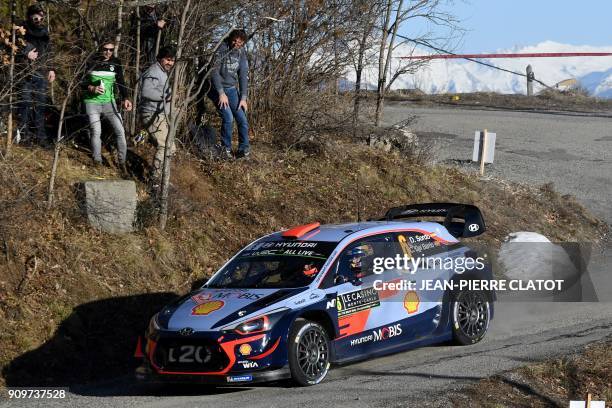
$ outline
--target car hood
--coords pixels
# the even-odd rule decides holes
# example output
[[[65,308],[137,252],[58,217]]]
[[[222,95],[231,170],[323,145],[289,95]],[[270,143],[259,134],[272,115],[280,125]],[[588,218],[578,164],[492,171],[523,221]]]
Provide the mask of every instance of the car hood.
[[[296,289],[203,289],[193,292],[179,300],[173,305],[167,307],[160,313],[159,320],[164,329],[172,331],[179,330],[185,327],[189,327],[197,331],[216,330],[225,325],[239,319],[245,318],[268,306],[308,289],[306,287]]]

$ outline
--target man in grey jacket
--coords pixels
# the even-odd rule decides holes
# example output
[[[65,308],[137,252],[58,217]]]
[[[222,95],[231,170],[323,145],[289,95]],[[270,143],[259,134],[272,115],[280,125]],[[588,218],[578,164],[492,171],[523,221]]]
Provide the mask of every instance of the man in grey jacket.
[[[168,79],[168,73],[171,71],[175,61],[175,50],[170,47],[165,47],[160,49],[157,58],[157,62],[147,69],[143,74],[141,78],[141,97],[139,106],[139,110],[143,126],[145,127],[152,141],[156,146],[156,151],[153,162],[152,171],[153,185],[158,184],[161,180],[162,169],[164,160],[164,155],[168,133],[168,116],[170,111],[171,91],[171,85]],[[168,147],[172,156],[175,153],[176,149],[174,143]]]
[[[243,47],[248,38],[243,30],[233,30],[228,37],[227,41],[220,46],[216,54],[212,74],[212,88],[209,93],[209,97],[215,104],[222,119],[221,134],[223,149],[222,153],[227,159],[232,157],[232,138],[233,122],[235,118],[238,127],[239,143],[236,158],[248,157],[250,149],[248,131],[248,123],[246,115],[248,88],[248,62],[246,52]]]

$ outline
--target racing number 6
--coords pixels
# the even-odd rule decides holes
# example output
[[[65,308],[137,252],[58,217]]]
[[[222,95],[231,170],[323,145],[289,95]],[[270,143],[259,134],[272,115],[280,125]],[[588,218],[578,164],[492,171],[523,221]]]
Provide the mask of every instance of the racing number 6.
[[[401,248],[404,253],[409,259],[412,258],[412,254],[409,246],[407,243],[406,238],[403,236],[405,235],[398,235],[398,237],[397,238]]]

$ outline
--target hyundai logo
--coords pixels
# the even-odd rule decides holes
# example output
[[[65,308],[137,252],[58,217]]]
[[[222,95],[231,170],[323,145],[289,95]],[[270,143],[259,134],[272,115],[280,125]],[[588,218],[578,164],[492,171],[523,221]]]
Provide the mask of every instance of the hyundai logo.
[[[475,232],[479,230],[479,225],[477,224],[470,224],[468,228],[470,232]]]
[[[185,327],[185,328],[180,329],[178,333],[182,336],[189,336],[193,334],[194,333],[194,329],[189,327]]]

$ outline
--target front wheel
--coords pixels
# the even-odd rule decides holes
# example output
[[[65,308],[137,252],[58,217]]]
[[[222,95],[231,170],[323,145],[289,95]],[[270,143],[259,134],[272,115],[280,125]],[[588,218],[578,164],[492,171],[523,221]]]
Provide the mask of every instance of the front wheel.
[[[454,295],[454,300],[452,304],[452,322],[453,336],[456,343],[463,345],[475,344],[484,338],[488,329],[490,318],[490,303],[485,293],[478,291],[461,291]]]
[[[298,385],[303,386],[315,385],[324,379],[329,369],[330,349],[329,338],[324,328],[317,323],[298,318],[294,324],[289,335],[289,340],[288,349],[290,370],[293,379]]]

